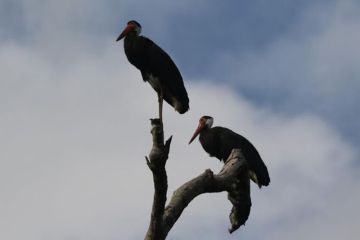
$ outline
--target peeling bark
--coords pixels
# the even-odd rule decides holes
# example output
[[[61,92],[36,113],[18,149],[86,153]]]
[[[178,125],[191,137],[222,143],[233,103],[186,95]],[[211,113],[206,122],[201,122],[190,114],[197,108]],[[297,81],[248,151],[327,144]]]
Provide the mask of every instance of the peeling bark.
[[[155,191],[150,223],[148,231],[144,240],[164,240],[169,232],[190,202],[200,194],[227,191],[229,200],[233,205],[230,215],[231,226],[228,231],[232,233],[245,223],[249,215],[251,206],[250,191],[250,181],[247,162],[240,149],[233,149],[224,166],[218,174],[214,174],[209,168],[205,172],[179,187],[174,193],[165,209],[167,186],[167,177],[165,167],[169,152],[171,140],[171,136],[164,145],[164,136],[162,124],[158,119],[151,120],[152,128],[153,144],[147,163],[153,174]]]
[[[166,162],[167,161],[172,137],[171,136],[164,145],[164,138],[163,127],[162,122],[158,119],[151,119],[151,127],[152,125],[151,133],[153,137],[153,145],[148,158],[146,156],[146,161],[148,166],[153,174],[154,188],[155,188],[150,224],[147,233],[144,240],[160,240],[165,239],[163,228],[163,217],[164,209],[166,201],[166,195],[168,186],[167,183],[167,176],[165,168]]]

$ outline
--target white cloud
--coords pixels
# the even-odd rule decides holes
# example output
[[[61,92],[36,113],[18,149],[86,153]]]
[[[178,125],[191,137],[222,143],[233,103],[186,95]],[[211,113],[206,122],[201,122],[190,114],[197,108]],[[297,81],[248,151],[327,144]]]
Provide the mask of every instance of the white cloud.
[[[225,67],[230,73],[228,77],[233,80],[233,84],[239,87],[244,94],[251,95],[254,99],[274,108],[293,113],[303,112],[319,114],[341,130],[343,134],[359,140],[360,133],[358,123],[360,116],[355,110],[358,101],[359,81],[360,71],[357,64],[360,60],[360,51],[358,45],[360,41],[360,34],[358,30],[360,26],[360,19],[359,14],[360,6],[357,1],[347,0],[329,2],[318,4],[310,4],[307,10],[289,32],[284,33],[261,49],[250,49],[244,52],[226,55],[216,59],[214,68],[217,69]]]
[[[24,3],[26,23],[35,36],[33,42],[26,46],[13,43],[0,43],[0,238],[12,240],[27,239],[142,239],[148,225],[153,191],[152,178],[143,158],[151,148],[150,126],[148,119],[157,115],[157,103],[155,94],[148,84],[142,83],[139,72],[126,61],[122,48],[110,39],[95,47],[86,38],[89,25],[79,32],[79,23],[85,23],[102,9],[100,5],[88,5],[84,2],[57,4],[52,1],[42,5]],[[259,238],[265,234],[270,239],[320,239],[337,239],[345,234],[348,239],[356,239],[360,232],[356,225],[359,210],[356,206],[360,199],[359,181],[352,165],[359,153],[320,116],[297,114],[291,116],[258,107],[223,85],[214,85],[205,80],[199,83],[186,82],[190,98],[190,112],[180,116],[166,105],[164,114],[166,135],[174,135],[169,161],[167,165],[169,180],[169,196],[179,185],[209,168],[218,171],[222,163],[207,156],[198,142],[186,145],[201,115],[208,114],[215,118],[215,125],[226,126],[249,138],[259,150],[269,168],[272,183],[260,191],[252,184],[253,207],[247,225],[232,235],[227,233],[229,211],[231,207],[224,194],[204,195],[192,202],[170,234],[169,239],[218,239]],[[263,63],[255,56],[250,65],[265,66],[268,59],[281,59],[264,72],[271,77],[271,71],[282,70],[282,63],[291,62],[297,66],[299,56],[303,56],[316,66],[326,60],[330,60],[331,74],[325,69],[313,67],[309,74],[317,81],[329,78],[329,90],[319,88],[332,102],[333,89],[341,89],[342,83],[338,82],[338,69],[345,69],[351,75],[357,55],[348,49],[344,52],[339,50],[344,40],[350,47],[357,41],[357,32],[352,30],[357,24],[358,16],[345,14],[351,7],[340,4],[339,13],[322,34],[310,41],[300,40],[313,51],[307,52],[293,42],[270,49]],[[287,87],[292,94],[304,92],[309,83],[300,81]],[[304,69],[293,68],[295,77]],[[330,59],[345,59],[338,64]],[[164,14],[155,21],[163,22]],[[176,9],[168,4],[165,9]],[[338,49],[332,52],[326,52],[330,48]],[[67,21],[62,20],[69,14]],[[52,16],[52,21],[45,20]]]
[[[144,157],[150,149],[151,141],[148,119],[157,115],[156,97],[151,88],[140,80],[140,73],[127,63],[120,46],[114,45],[100,55],[90,54],[68,63],[66,67],[47,62],[45,57],[31,49],[12,45],[2,45],[0,57],[1,86],[0,91],[1,100],[0,123],[1,127],[0,179],[1,197],[0,238],[5,239],[119,239],[137,239],[142,237],[147,228],[152,196],[152,177],[145,164]],[[191,112],[180,116],[166,105],[164,114],[166,134],[174,136],[170,158],[167,166],[169,178],[169,196],[176,187],[210,167],[217,172],[222,166],[216,159],[210,159],[197,141],[188,147],[187,143],[200,116],[206,114],[214,116],[216,125],[226,126],[248,137],[258,148],[269,168],[272,181],[270,186],[259,191],[253,184],[253,208],[247,226],[231,236],[227,234],[229,205],[224,194],[202,196],[189,206],[169,237],[173,239],[197,239],[205,233],[214,239],[227,237],[231,240],[243,235],[254,236],[264,232],[276,239],[288,237],[289,233],[273,222],[281,222],[290,230],[298,229],[302,236],[313,239],[317,236],[324,236],[326,226],[338,225],[337,229],[328,230],[330,240],[333,231],[345,232],[350,225],[352,233],[348,238],[355,238],[359,230],[353,227],[354,213],[349,207],[359,196],[357,180],[351,179],[350,165],[356,153],[340,136],[323,121],[315,116],[284,116],[265,109],[259,109],[224,86],[215,86],[205,82],[196,84],[186,81],[191,103]],[[350,196],[345,200],[346,206],[340,204],[338,194]],[[339,211],[347,215],[341,220],[328,220],[339,215]],[[312,223],[316,220],[320,227],[315,231]],[[328,214],[326,209],[336,209]]]

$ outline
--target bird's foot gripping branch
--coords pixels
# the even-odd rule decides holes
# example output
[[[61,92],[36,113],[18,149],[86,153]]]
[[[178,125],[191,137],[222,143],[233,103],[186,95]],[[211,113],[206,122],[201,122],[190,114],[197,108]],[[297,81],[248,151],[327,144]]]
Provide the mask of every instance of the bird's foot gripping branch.
[[[209,169],[200,175],[185,183],[174,192],[172,197],[167,206],[165,208],[167,189],[167,176],[165,166],[170,149],[171,137],[164,143],[164,135],[162,123],[159,119],[152,119],[151,122],[152,127],[151,131],[153,138],[153,145],[149,157],[146,158],[147,163],[152,172],[155,190],[152,209],[151,218],[148,230],[144,240],[161,240],[165,239],[167,235],[189,203],[200,194],[227,191],[228,193],[228,198],[233,205],[230,215],[231,228],[229,230],[230,234],[245,223],[249,215],[251,206],[250,191],[250,182],[247,162],[240,149],[234,149],[231,153],[220,172],[216,175]]]

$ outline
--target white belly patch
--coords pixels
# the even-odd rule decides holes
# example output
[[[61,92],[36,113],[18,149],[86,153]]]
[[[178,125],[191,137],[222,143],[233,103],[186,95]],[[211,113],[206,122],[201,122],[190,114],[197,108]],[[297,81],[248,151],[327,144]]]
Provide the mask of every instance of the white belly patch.
[[[158,77],[154,76],[150,74],[148,77],[148,79],[147,79],[150,84],[154,89],[154,90],[159,91],[160,91],[161,87],[161,85]]]

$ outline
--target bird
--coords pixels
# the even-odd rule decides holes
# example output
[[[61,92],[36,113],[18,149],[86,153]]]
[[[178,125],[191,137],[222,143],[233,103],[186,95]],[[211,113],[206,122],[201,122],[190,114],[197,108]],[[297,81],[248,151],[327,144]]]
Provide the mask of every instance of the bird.
[[[163,99],[174,108],[178,113],[183,114],[189,110],[189,100],[180,71],[169,55],[161,48],[151,40],[148,38],[140,35],[142,28],[140,24],[134,20],[130,20],[127,25],[116,40],[118,41],[124,38],[124,47],[125,53],[129,62],[141,71],[143,81],[149,82],[153,89],[157,92],[159,105],[159,118],[162,123],[162,113]]]
[[[213,123],[213,117],[209,116],[202,116],[199,121],[199,124],[189,142],[190,145],[199,134],[199,140],[204,150],[209,153],[211,157],[215,157],[221,161],[226,161],[231,152],[235,148],[240,148],[248,164],[249,168],[249,176],[258,186],[260,189],[263,186],[268,186],[270,182],[269,174],[267,168],[260,155],[256,149],[249,140],[227,128],[221,127],[220,126],[212,127]]]

